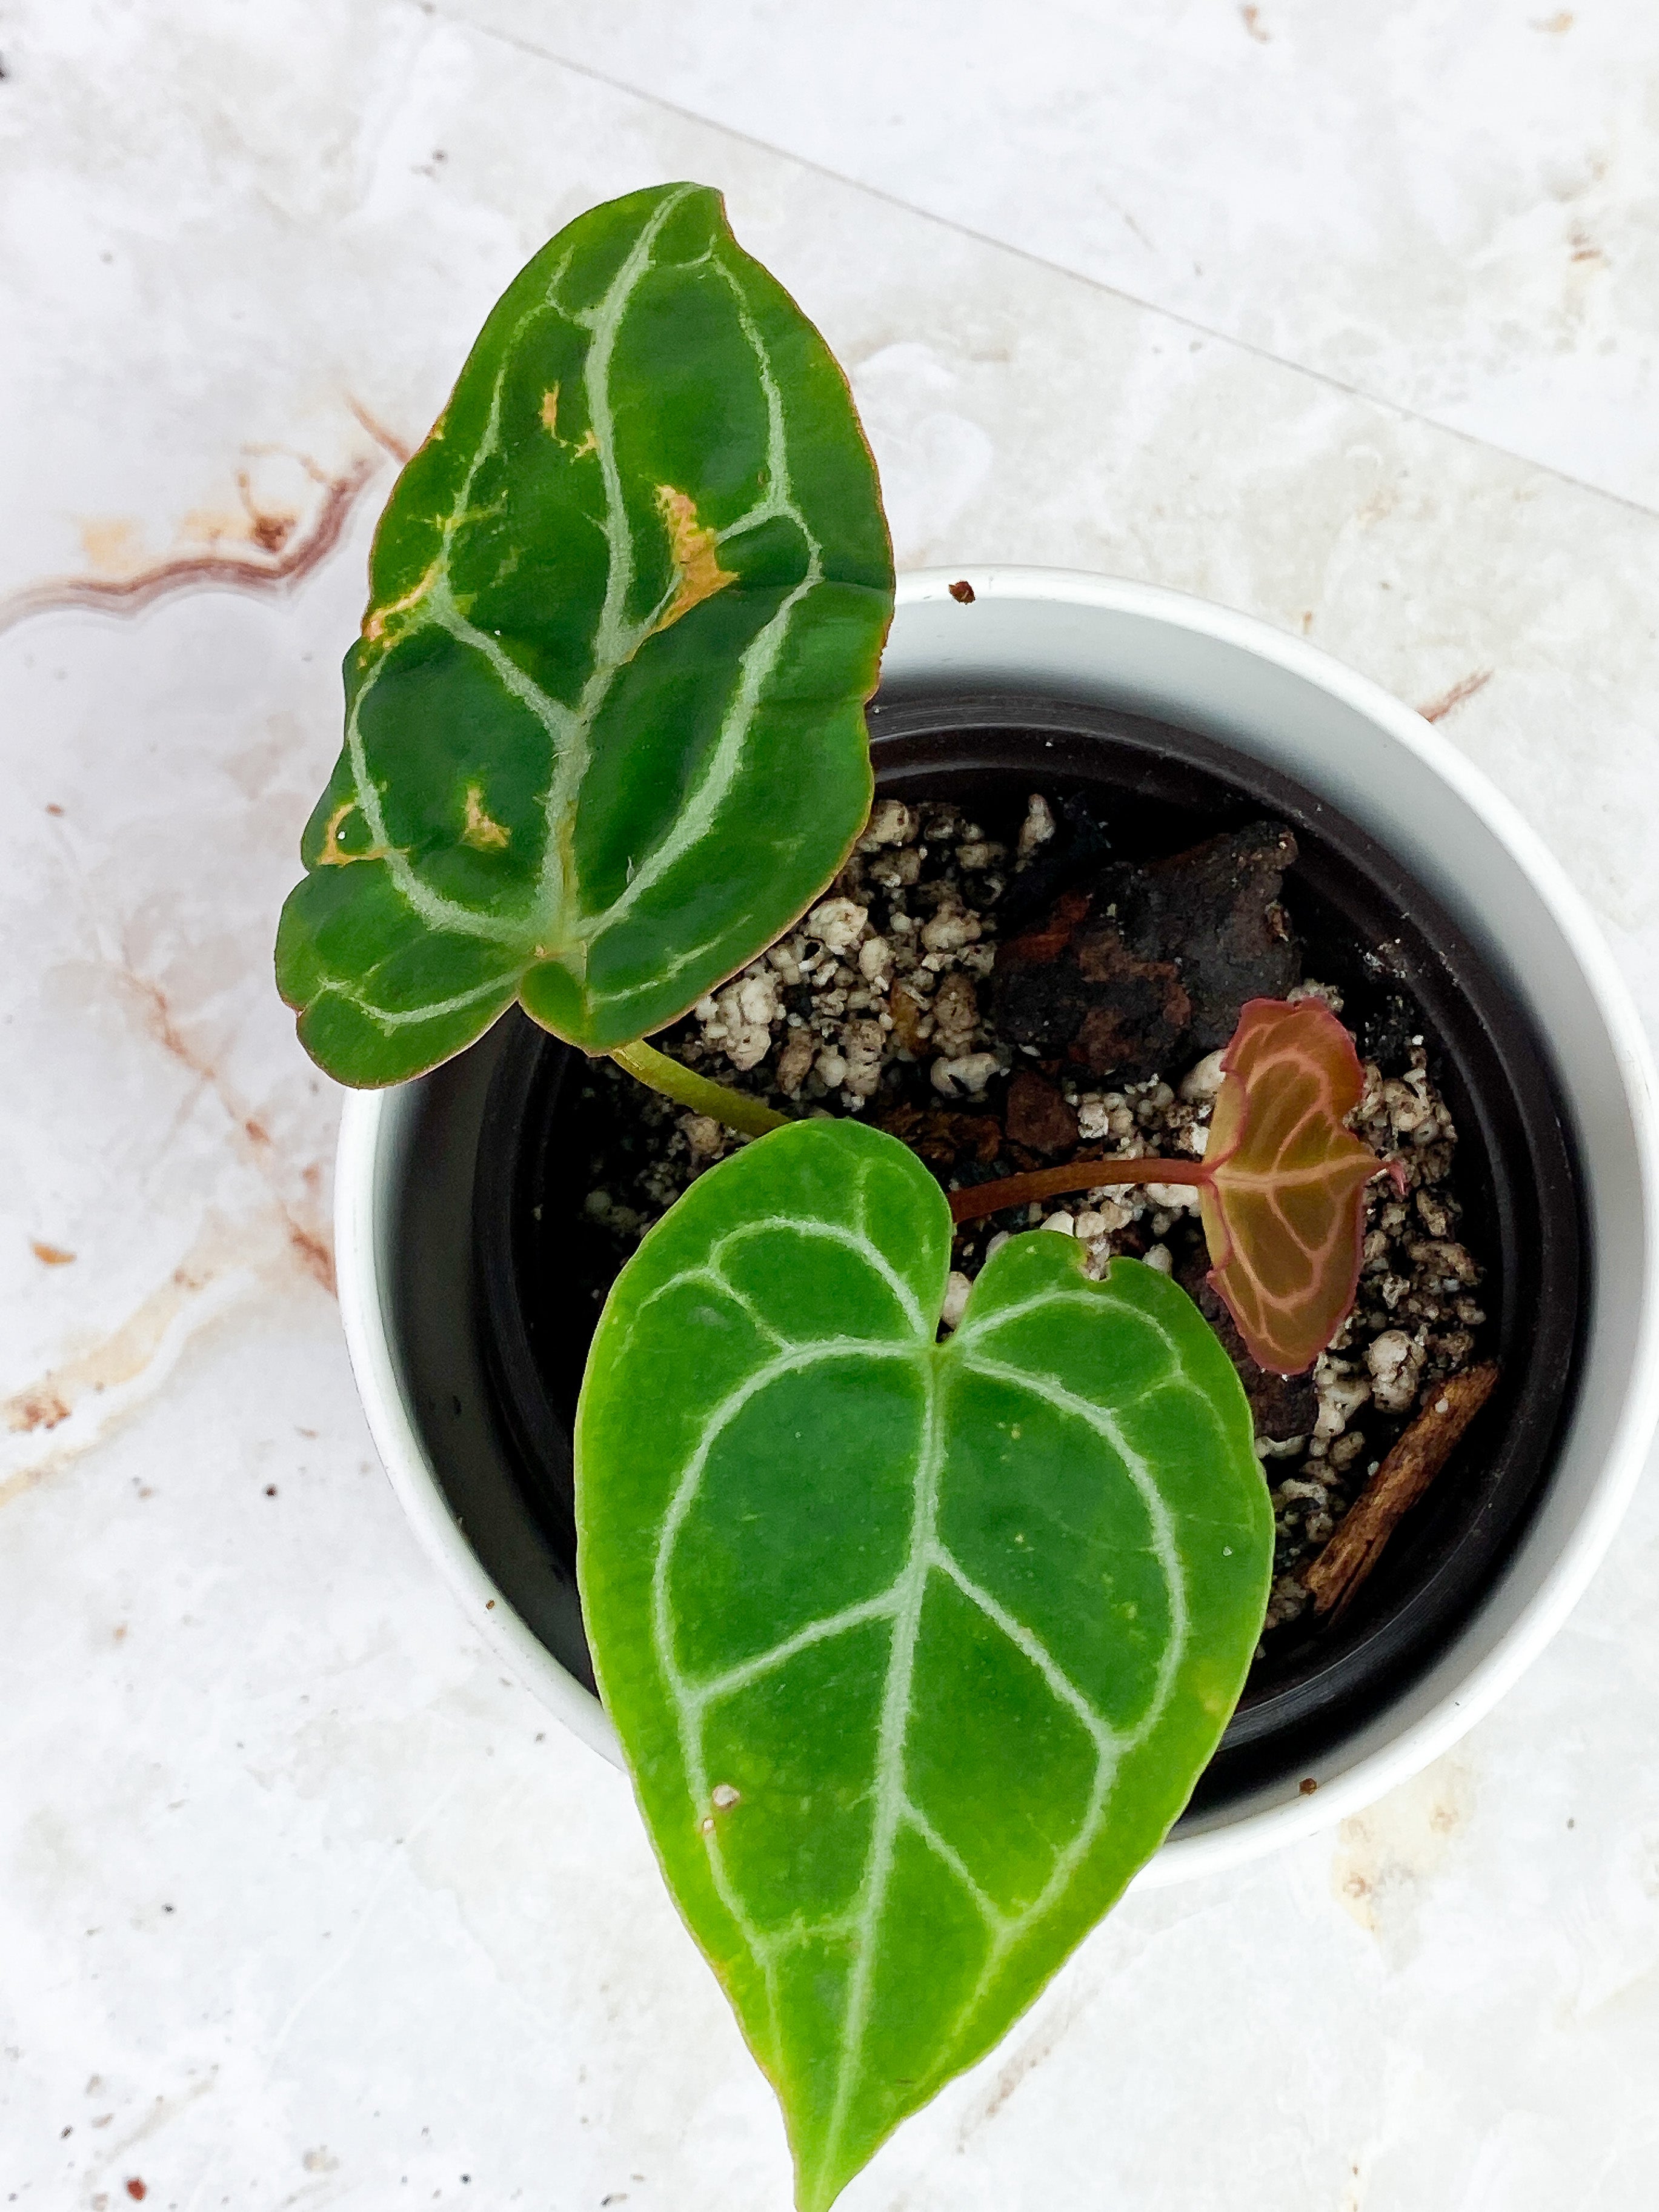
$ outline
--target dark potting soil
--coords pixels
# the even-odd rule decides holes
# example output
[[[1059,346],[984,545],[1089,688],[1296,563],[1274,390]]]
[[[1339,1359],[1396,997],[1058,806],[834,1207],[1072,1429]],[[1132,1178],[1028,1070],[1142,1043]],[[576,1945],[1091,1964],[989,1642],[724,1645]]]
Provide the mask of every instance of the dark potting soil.
[[[1020,817],[969,816],[953,804],[884,797],[842,875],[793,932],[653,1042],[687,1065],[791,1113],[854,1114],[908,1142],[947,1188],[1079,1158],[1194,1155],[1203,1150],[1224,1046],[1248,997],[1321,997],[1351,1026],[1366,1075],[1355,1128],[1406,1174],[1405,1196],[1382,1177],[1369,1188],[1363,1274],[1353,1314],[1310,1375],[1285,1380],[1255,1367],[1204,1279],[1208,1264],[1192,1187],[1149,1181],[1018,1207],[965,1225],[954,1243],[945,1326],[955,1326],[979,1267],[1008,1234],[1038,1227],[1078,1238],[1091,1276],[1126,1254],[1172,1273],[1197,1297],[1244,1380],[1279,1531],[1265,1654],[1309,1604],[1301,1577],[1417,1410],[1484,1351],[1480,1283],[1490,1256],[1461,1241],[1455,1129],[1437,1081],[1437,1046],[1414,1001],[1373,950],[1285,883],[1297,846],[1285,824],[1264,819],[1172,854],[1115,851],[1110,802],[1036,794]],[[579,1296],[596,1316],[612,1280],[643,1233],[695,1177],[743,1139],[648,1091],[604,1060],[588,1063],[567,1091],[562,1150],[577,1171],[544,1201],[559,1209]]]

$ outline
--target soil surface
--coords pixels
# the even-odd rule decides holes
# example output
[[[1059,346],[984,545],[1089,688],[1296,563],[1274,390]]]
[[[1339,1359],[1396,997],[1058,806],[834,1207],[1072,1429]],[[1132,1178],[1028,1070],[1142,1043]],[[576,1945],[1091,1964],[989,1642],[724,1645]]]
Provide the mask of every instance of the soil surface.
[[[1126,860],[1113,853],[1109,805],[1035,795],[1019,821],[981,823],[950,805],[883,799],[833,889],[784,939],[653,1042],[686,1064],[792,1113],[854,1114],[904,1139],[949,1188],[1076,1159],[1201,1154],[1219,1081],[1219,1056],[1248,997],[1318,997],[1344,1015],[1345,982],[1366,1085],[1352,1124],[1380,1156],[1403,1167],[1406,1195],[1381,1177],[1370,1187],[1363,1271],[1354,1311],[1310,1374],[1286,1380],[1255,1367],[1212,1291],[1194,1188],[1149,1180],[1005,1211],[958,1231],[944,1325],[955,1326],[976,1272],[1007,1234],[1037,1227],[1078,1238],[1091,1276],[1125,1253],[1173,1274],[1195,1298],[1240,1370],[1279,1528],[1268,1635],[1294,1620],[1310,1601],[1300,1579],[1419,1406],[1482,1352],[1481,1264],[1460,1240],[1455,1127],[1434,1080],[1435,1039],[1370,951],[1297,914],[1295,836],[1282,823],[1258,821],[1175,853]],[[639,1238],[698,1174],[744,1139],[649,1091],[605,1060],[587,1064],[576,1087],[571,1136],[585,1171],[572,1244],[597,1308]]]

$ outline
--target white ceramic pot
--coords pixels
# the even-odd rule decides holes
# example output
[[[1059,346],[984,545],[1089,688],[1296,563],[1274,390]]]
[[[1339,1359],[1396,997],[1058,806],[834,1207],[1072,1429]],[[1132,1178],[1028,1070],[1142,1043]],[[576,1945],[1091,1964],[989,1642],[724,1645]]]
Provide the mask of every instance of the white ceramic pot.
[[[1635,1012],[1583,902],[1516,810],[1419,715],[1322,653],[1255,619],[1159,588],[1063,570],[969,569],[972,605],[951,598],[957,569],[904,577],[884,667],[884,686],[1047,693],[1152,715],[1217,738],[1279,769],[1339,808],[1395,854],[1462,925],[1527,1011],[1548,1048],[1580,1156],[1591,1264],[1580,1385],[1547,1492],[1494,1589],[1425,1673],[1387,1710],[1321,1759],[1317,1793],[1303,1796],[1293,1778],[1180,1829],[1139,1879],[1148,1885],[1216,1870],[1349,1815],[1443,1752],[1493,1705],[1559,1627],[1610,1542],[1644,1465],[1659,1416],[1659,1139],[1654,1069]],[[574,1592],[550,1584],[545,1548],[502,1483],[469,1333],[470,1135],[494,1059],[488,1039],[439,1077],[347,1101],[337,1166],[337,1250],[342,1309],[353,1364],[376,1445],[421,1540],[501,1656],[592,1748],[614,1761],[617,1751],[602,1709],[556,1653],[570,1650]],[[424,1226],[411,1238],[404,1200],[418,1187]]]

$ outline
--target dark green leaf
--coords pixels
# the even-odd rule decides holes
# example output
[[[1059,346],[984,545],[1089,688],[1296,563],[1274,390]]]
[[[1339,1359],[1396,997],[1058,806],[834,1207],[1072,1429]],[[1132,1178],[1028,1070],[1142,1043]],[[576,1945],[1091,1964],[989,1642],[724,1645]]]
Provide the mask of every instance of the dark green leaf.
[[[364,634],[346,659],[346,745],[302,842],[307,877],[287,902],[277,945],[278,981],[312,1055],[343,1081],[380,1085],[433,1066],[477,1036],[516,995],[544,1025],[590,1050],[630,1042],[672,1020],[787,927],[831,878],[865,819],[872,788],[863,717],[892,605],[891,557],[872,464],[842,374],[820,337],[775,280],[735,244],[714,191],[682,184],[636,193],[579,217],[530,262],[491,314],[440,422],[397,483],[376,537]]]
[[[1258,1639],[1270,1577],[1273,1522],[1238,1378],[1194,1304],[1168,1278],[1127,1260],[1091,1283],[1074,1241],[1047,1231],[1012,1238],[987,1265],[954,1337],[935,1343],[951,1236],[946,1201],[921,1164],[895,1139],[852,1122],[815,1120],[766,1136],[700,1179],[648,1236],[617,1283],[596,1337],[577,1422],[580,1576],[596,1668],[669,1883],[785,2107],[804,2212],[824,2208],[897,2123],[993,2045],[1157,1847],[1216,1747]]]

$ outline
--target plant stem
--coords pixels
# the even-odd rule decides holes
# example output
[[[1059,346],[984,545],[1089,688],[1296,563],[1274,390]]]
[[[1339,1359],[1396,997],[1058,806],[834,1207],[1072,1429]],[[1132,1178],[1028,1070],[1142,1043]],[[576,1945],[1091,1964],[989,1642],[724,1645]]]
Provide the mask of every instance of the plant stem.
[[[1202,1160],[1171,1160],[1145,1157],[1079,1162],[1048,1170],[1036,1170],[968,1187],[948,1194],[952,1218],[958,1225],[1015,1206],[1064,1194],[1109,1185],[1146,1183],[1202,1185],[1208,1178]]]
[[[756,1138],[786,1125],[789,1118],[775,1111],[754,1097],[696,1074],[641,1040],[613,1050],[610,1057],[637,1080],[695,1112],[710,1117],[728,1128]]]

